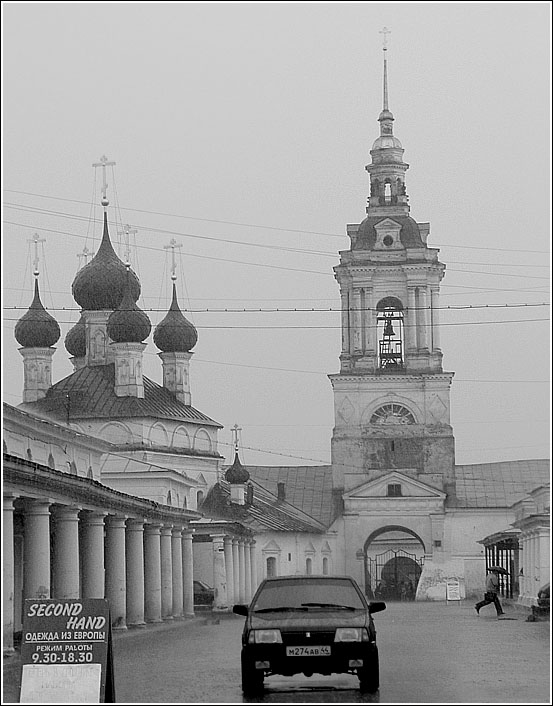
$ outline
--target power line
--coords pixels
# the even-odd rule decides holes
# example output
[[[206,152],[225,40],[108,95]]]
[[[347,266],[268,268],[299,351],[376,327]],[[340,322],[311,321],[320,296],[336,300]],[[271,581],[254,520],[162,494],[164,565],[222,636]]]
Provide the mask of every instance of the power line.
[[[329,308],[302,307],[286,308],[222,308],[222,309],[208,308],[200,309],[182,308],[182,311],[189,313],[227,313],[231,314],[240,313],[330,313],[353,312],[380,312],[379,308],[361,307],[355,308],[351,307],[342,309],[329,307]],[[437,307],[408,307],[403,311],[459,311],[485,309],[516,308],[528,308],[550,306],[548,302],[541,303],[501,304],[466,305],[441,306]],[[44,307],[49,311],[81,311],[81,307]],[[155,313],[163,313],[167,311],[167,307],[159,308],[144,307],[141,311]],[[5,310],[28,310],[27,306],[4,306]]]
[[[202,218],[180,214],[173,214],[129,207],[120,207],[120,210],[164,216],[228,225],[233,225],[260,229],[303,234],[320,235],[339,238],[346,238],[347,234],[328,233],[319,231],[314,231],[256,224]],[[491,248],[487,247],[464,246],[449,245],[451,244],[441,245],[438,244],[437,247],[447,247],[463,249],[506,252],[518,252],[540,254],[550,254],[546,251],[536,251],[524,249]],[[43,198],[82,204],[89,205],[89,203],[84,201],[73,199],[69,199],[4,188],[5,192],[16,193]]]
[[[278,251],[337,258],[340,253],[334,253],[273,245],[262,243],[248,242],[216,237],[201,235],[150,227],[146,227],[135,224],[136,227],[142,230],[163,234],[209,241],[217,243],[226,243],[273,250]],[[490,276],[517,277],[528,279],[550,279],[547,277],[495,272],[482,272],[471,270],[458,270],[448,266],[448,271],[452,272]],[[75,220],[89,221],[89,218],[28,207],[21,207],[7,203],[6,206],[26,211],[45,213]],[[465,265],[514,267],[521,268],[520,262],[516,264],[480,263],[469,263],[461,262],[456,264]],[[159,251],[162,249],[148,246],[137,245],[136,248],[150,249]],[[523,267],[547,267],[548,265],[527,265]],[[93,219],[99,224],[104,221],[98,219]],[[73,237],[82,237],[74,233]],[[198,257],[208,257],[196,255],[187,254]],[[242,263],[246,265],[255,263]],[[62,234],[73,235],[65,232]],[[3,222],[10,223],[8,220]],[[61,231],[52,231],[59,233]]]

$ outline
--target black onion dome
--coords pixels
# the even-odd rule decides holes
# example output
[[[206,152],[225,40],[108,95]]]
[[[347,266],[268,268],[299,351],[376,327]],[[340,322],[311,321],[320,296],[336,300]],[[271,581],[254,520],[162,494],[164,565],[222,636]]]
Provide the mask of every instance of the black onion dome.
[[[127,269],[125,265],[116,254],[110,240],[107,223],[107,213],[104,213],[104,226],[102,242],[94,258],[77,273],[72,285],[72,291],[75,301],[85,310],[115,310],[122,301],[127,279]],[[130,293],[136,303],[140,295],[140,283],[135,273],[131,269],[130,274]]]
[[[244,484],[250,479],[250,475],[246,468],[242,465],[240,461],[237,453],[236,452],[234,461],[232,465],[227,470],[225,474],[225,479],[231,484]]]
[[[189,352],[194,346],[198,339],[197,331],[194,325],[188,321],[181,311],[178,305],[175,285],[173,282],[173,293],[172,302],[169,310],[165,317],[156,327],[154,334],[154,344],[163,352]]]
[[[24,348],[49,347],[53,346],[58,340],[61,334],[59,326],[57,322],[45,309],[40,299],[38,280],[35,280],[34,298],[29,309],[18,321],[15,327],[14,335],[18,343]]]
[[[82,313],[79,321],[70,329],[66,335],[64,343],[65,343],[65,347],[69,354],[77,358],[85,357],[86,353],[86,327],[84,315]]]
[[[110,314],[107,324],[107,334],[114,342],[119,343],[142,342],[147,338],[151,330],[151,323],[149,318],[146,313],[139,309],[134,300],[132,295],[130,286],[131,280],[129,275],[128,283],[124,292],[123,298],[117,309]]]

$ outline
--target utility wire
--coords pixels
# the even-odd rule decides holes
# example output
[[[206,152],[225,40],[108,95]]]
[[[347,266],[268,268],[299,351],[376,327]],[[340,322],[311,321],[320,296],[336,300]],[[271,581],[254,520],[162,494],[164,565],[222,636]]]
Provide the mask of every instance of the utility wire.
[[[327,233],[319,231],[314,231],[256,224],[201,218],[179,214],[173,214],[129,207],[124,207],[122,210],[153,215],[165,216],[227,225],[233,225],[252,228],[304,234],[321,235],[330,237],[343,238],[348,236],[345,234]],[[516,249],[482,247],[468,246],[463,245],[459,246],[448,244],[436,247],[446,247],[459,248],[465,250],[469,249],[489,251],[512,252],[519,252],[541,254],[549,254],[548,251],[536,251],[524,249],[514,250]],[[5,192],[16,193],[43,198],[88,205],[88,202],[73,199],[69,199],[4,188]]]

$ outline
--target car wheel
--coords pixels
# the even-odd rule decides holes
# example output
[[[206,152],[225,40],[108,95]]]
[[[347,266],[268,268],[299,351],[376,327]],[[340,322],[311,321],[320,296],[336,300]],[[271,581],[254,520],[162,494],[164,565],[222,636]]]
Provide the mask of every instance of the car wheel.
[[[371,647],[364,665],[362,668],[358,669],[358,676],[360,684],[360,691],[368,693],[375,693],[379,688],[379,664],[378,649],[376,645]]]
[[[257,670],[253,661],[242,655],[241,658],[241,673],[242,693],[247,697],[259,695],[263,690],[264,686],[264,674],[263,670]]]

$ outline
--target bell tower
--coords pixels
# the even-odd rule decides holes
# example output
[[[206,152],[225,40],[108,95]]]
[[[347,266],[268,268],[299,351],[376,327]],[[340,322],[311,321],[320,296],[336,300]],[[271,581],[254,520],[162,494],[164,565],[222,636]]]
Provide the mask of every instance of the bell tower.
[[[370,151],[371,161],[365,168],[369,175],[370,187],[366,217],[361,223],[346,226],[351,248],[340,253],[340,264],[333,268],[341,293],[342,341],[339,373],[329,376],[334,391],[335,423],[332,440],[332,460],[335,486],[347,490],[391,472],[398,471],[454,496],[454,439],[450,421],[450,390],[453,373],[443,371],[439,334],[439,289],[446,267],[438,259],[439,250],[428,246],[430,223],[418,223],[411,217],[405,179],[409,165],[403,161],[404,150],[393,129],[394,117],[389,108],[386,29],[383,50],[383,107],[378,119],[381,130]]]

